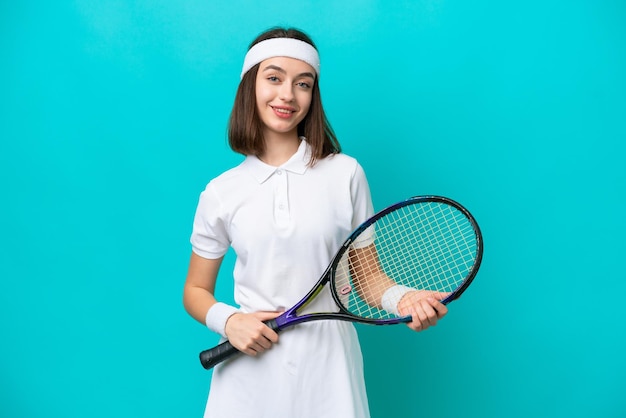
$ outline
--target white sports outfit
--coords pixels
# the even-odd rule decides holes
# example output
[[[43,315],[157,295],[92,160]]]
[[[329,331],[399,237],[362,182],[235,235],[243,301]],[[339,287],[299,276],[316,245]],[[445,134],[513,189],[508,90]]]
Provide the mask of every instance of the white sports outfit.
[[[234,277],[235,300],[242,312],[275,311],[289,308],[303,297],[317,281],[340,246],[353,229],[373,214],[369,188],[363,169],[355,159],[344,154],[331,155],[308,167],[310,148],[304,139],[291,159],[279,167],[270,166],[250,155],[238,166],[213,179],[201,194],[194,221],[191,241],[194,252],[201,257],[213,259],[223,256],[231,245],[236,254]],[[340,321],[314,321],[286,329],[279,334],[279,342],[269,350],[255,357],[240,355],[218,365],[214,369],[204,418],[369,418],[361,352],[355,328],[351,323]],[[324,292],[308,310],[315,311],[337,310],[329,292]]]

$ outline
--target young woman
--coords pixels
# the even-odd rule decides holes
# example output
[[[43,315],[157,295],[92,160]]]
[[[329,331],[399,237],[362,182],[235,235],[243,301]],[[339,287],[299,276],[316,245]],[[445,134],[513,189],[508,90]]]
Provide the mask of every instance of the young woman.
[[[191,316],[226,338],[244,354],[214,367],[205,416],[221,418],[256,417],[364,418],[369,416],[361,353],[356,331],[352,324],[340,321],[314,321],[287,329],[279,335],[263,324],[297,302],[316,282],[341,244],[353,229],[373,214],[370,192],[364,171],[356,160],[344,154],[324,113],[319,87],[320,67],[318,51],[309,37],[296,29],[272,29],[255,38],[246,55],[229,126],[229,143],[234,151],[245,155],[244,161],[211,181],[201,194],[194,221],[191,241],[193,249],[184,291],[184,306]],[[433,298],[409,297],[401,294],[391,300],[402,315],[412,315],[411,329],[421,330],[433,325],[447,312],[446,307]],[[236,253],[234,297],[238,308],[215,300],[214,290],[221,262],[230,246]],[[312,310],[329,310],[335,305],[329,293],[318,299]]]

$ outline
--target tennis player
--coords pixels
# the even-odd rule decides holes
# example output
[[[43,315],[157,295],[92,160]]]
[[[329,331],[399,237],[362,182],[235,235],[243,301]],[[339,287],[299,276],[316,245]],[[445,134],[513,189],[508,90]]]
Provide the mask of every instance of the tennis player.
[[[369,416],[361,350],[354,325],[343,321],[317,321],[298,325],[284,331],[280,337],[263,323],[300,300],[317,281],[345,238],[374,212],[365,172],[355,159],[344,154],[323,110],[319,84],[321,70],[319,54],[312,40],[300,30],[277,28],[263,33],[253,41],[245,57],[239,85],[230,119],[228,134],[231,148],[246,157],[242,163],[210,181],[200,196],[191,235],[192,253],[184,290],[184,306],[191,316],[225,338],[245,354],[219,364],[214,368],[204,418],[364,418]],[[401,292],[382,302],[404,315],[412,315],[411,328],[419,331],[434,325],[447,313],[446,307],[433,298],[409,298]],[[234,299],[238,306],[230,306],[215,299],[214,292],[220,264],[230,246],[236,254],[234,273]],[[316,300],[311,310],[327,311],[335,306],[330,294]]]

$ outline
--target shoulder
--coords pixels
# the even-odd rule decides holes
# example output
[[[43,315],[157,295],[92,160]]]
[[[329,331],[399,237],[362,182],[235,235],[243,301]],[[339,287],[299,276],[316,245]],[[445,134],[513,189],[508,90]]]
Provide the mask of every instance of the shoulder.
[[[214,208],[220,207],[227,208],[229,204],[239,193],[243,189],[247,188],[246,184],[250,182],[251,177],[240,164],[226,171],[211,179],[206,185],[204,189],[200,194],[200,201],[204,206]]]
[[[335,161],[338,164],[358,164],[358,161],[353,157],[345,153],[334,153],[336,154],[331,154],[323,160]]]
[[[339,153],[337,154],[332,154],[319,161],[316,165],[320,170],[329,171],[336,173],[342,173],[351,177],[360,176],[364,175],[364,171],[363,168],[357,159],[345,153]]]
[[[238,165],[223,172],[209,181],[206,187],[208,189],[228,189],[235,186],[239,183],[243,182],[250,175],[247,175],[246,171],[243,167],[243,163]]]
[[[336,154],[332,154],[322,159],[317,163],[324,167],[325,165],[339,168],[354,169],[360,165],[356,158],[353,157],[344,153],[338,153]]]

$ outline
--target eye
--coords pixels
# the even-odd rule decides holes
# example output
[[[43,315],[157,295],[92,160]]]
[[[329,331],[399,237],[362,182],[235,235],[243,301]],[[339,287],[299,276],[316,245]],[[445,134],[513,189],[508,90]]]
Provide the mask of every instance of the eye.
[[[301,81],[297,83],[298,86],[304,89],[310,89],[311,87],[311,85],[307,82]]]
[[[278,77],[274,75],[270,76],[268,76],[267,79],[268,81],[273,82],[278,82],[280,81]]]

